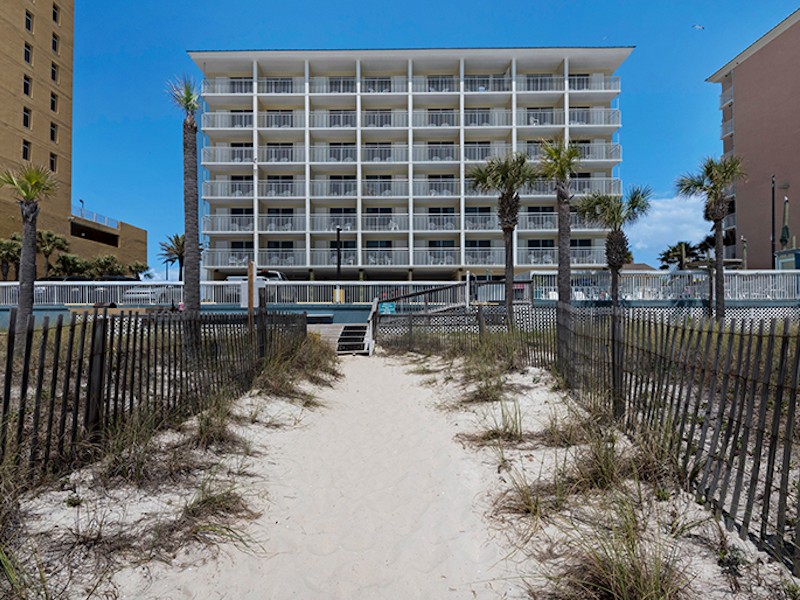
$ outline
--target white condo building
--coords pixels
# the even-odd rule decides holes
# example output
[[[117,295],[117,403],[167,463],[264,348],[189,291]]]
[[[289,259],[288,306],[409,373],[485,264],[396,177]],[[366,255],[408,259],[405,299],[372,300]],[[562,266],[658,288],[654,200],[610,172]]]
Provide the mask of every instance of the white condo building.
[[[204,74],[201,154],[204,246],[203,263],[210,280],[243,273],[250,259],[261,269],[280,270],[293,279],[333,279],[337,273],[336,230],[340,227],[342,279],[460,279],[468,269],[477,275],[502,274],[504,262],[503,238],[496,217],[497,196],[473,191],[469,171],[491,157],[518,151],[537,161],[542,139],[564,138],[580,147],[581,162],[572,182],[573,194],[622,193],[617,171],[622,154],[617,138],[622,119],[617,104],[621,83],[614,73],[633,49],[626,47],[602,48],[543,48],[281,51],[196,51],[189,54]],[[514,236],[516,273],[557,267],[555,195],[552,182],[542,181],[522,191],[519,224]],[[573,216],[571,261],[575,268],[594,268],[604,264],[605,230]]]

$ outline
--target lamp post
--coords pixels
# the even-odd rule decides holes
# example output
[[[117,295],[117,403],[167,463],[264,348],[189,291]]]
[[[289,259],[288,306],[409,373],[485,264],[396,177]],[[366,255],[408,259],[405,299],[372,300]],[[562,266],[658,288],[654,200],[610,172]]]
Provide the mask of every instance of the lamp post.
[[[771,268],[775,269],[775,257],[776,253],[775,242],[775,176],[774,173],[771,177],[771,227],[770,234],[771,256],[771,260],[772,264]]]

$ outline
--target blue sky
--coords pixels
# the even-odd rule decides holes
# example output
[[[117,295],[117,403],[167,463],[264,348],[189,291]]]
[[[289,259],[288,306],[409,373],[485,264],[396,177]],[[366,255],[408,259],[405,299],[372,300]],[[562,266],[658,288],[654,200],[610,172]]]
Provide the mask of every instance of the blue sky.
[[[636,260],[656,265],[656,256],[666,245],[682,239],[700,240],[707,230],[697,201],[674,200],[674,177],[696,168],[703,156],[720,154],[718,96],[720,87],[704,82],[708,76],[799,7],[796,1],[689,0],[583,0],[429,1],[410,0],[395,3],[355,0],[282,2],[250,0],[138,1],[79,0],[76,4],[75,39],[73,200],[83,199],[87,208],[148,229],[149,263],[160,274],[165,273],[158,257],[158,242],[183,229],[182,196],[181,115],[167,102],[165,81],[183,73],[201,77],[186,53],[187,49],[244,49],[636,45],[635,50],[617,73],[623,78],[621,95],[623,162],[619,170],[625,184],[651,185],[656,194],[652,214],[629,232]]]

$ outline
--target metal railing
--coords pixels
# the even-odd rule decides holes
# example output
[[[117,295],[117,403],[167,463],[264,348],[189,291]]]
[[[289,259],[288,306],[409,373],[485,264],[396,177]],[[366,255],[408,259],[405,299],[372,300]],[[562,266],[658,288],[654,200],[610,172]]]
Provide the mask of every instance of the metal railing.
[[[430,75],[428,76],[416,76],[412,77],[412,91],[417,92],[444,93],[451,93],[459,91],[459,82],[458,77],[451,75]]]
[[[326,232],[335,231],[337,227],[341,228],[344,232],[357,231],[357,218],[355,214],[340,215],[322,214],[315,214],[311,216],[311,230],[314,232]]]
[[[412,116],[413,127],[459,127],[460,117],[458,110],[414,110]]]
[[[617,109],[598,108],[582,109],[573,108],[569,110],[569,126],[619,126],[621,123],[621,112]]]
[[[317,76],[309,78],[309,89],[310,93],[343,94],[355,94],[357,89],[355,76]]]
[[[305,215],[275,215],[259,216],[258,223],[260,232],[301,232],[305,231],[306,225],[306,220]]]
[[[558,263],[558,249],[554,247],[552,248],[519,248],[517,256],[517,264],[522,265],[554,265]],[[606,260],[605,253],[605,249],[600,247],[594,247],[590,248],[571,248],[570,253],[571,265],[604,265]]]
[[[337,252],[335,248],[331,249],[311,249],[311,266],[337,266]],[[357,265],[357,251],[353,249],[341,249],[341,265],[345,267]]]
[[[269,111],[263,112],[259,112],[258,117],[258,128],[303,128],[305,125],[305,114],[303,110],[294,110],[292,111],[277,111],[273,112]]]
[[[305,197],[305,183],[303,180],[285,181],[268,181],[258,181],[258,193],[259,197],[272,197],[276,196],[287,197]]]
[[[579,157],[581,161],[600,160],[621,160],[621,145],[612,143],[580,143],[575,145],[579,152]]]
[[[497,198],[498,195],[496,191],[492,190],[486,190],[479,188],[474,187],[474,178],[466,178],[464,183],[465,187],[465,195],[470,196],[481,196],[492,197]]]
[[[354,178],[347,180],[312,180],[311,192],[313,196],[344,196],[357,197],[358,182]]]
[[[258,161],[264,163],[276,163],[291,162],[301,163],[305,161],[305,147],[301,145],[287,146],[274,146],[262,146],[258,148]]]
[[[212,129],[226,129],[253,128],[253,112],[247,112],[213,111],[215,112],[207,112],[202,114],[201,122],[203,130]]]
[[[467,247],[465,251],[465,264],[471,266],[497,266],[505,264],[505,249],[500,247],[486,248],[471,248]]]
[[[549,213],[520,213],[519,218],[518,229],[524,231],[556,231],[558,228],[558,217],[554,211]],[[572,230],[605,230],[602,226],[595,222],[581,217],[574,213],[570,213],[570,226]]]
[[[409,265],[409,252],[407,248],[382,248],[380,249],[368,249],[362,250],[362,260],[364,266],[405,266]]]
[[[734,133],[734,120],[730,119],[723,122],[721,126],[721,137],[725,137],[729,135]]]
[[[393,179],[388,177],[379,179],[367,179],[362,182],[362,195],[370,197],[385,197],[408,196],[408,184],[407,180],[399,179]]]
[[[305,83],[304,77],[264,77],[258,79],[257,89],[259,94],[300,94],[304,93]]]
[[[501,110],[493,109],[489,110],[481,109],[464,109],[464,127],[509,127],[512,123],[512,114],[511,110]]]
[[[254,154],[252,147],[233,147],[213,146],[211,147],[204,147],[201,154],[203,163],[233,163],[252,162]]]
[[[547,74],[527,74],[527,75],[517,75],[517,92],[542,92],[563,91],[565,88],[565,81],[563,76]]]
[[[460,227],[460,215],[456,214],[423,214],[414,214],[414,229],[417,231],[457,231]]]
[[[489,160],[490,158],[501,157],[505,156],[511,152],[511,144],[465,144],[464,149],[464,160],[470,162],[476,162]]]
[[[721,92],[719,99],[720,108],[722,108],[734,100],[734,90],[733,86],[732,86]]]
[[[203,197],[208,198],[212,197],[219,198],[252,197],[254,189],[254,183],[251,181],[207,181],[203,182]]]
[[[408,112],[403,110],[366,110],[362,112],[362,128],[404,128],[408,126]]]
[[[407,231],[409,227],[409,220],[407,214],[397,213],[389,214],[366,214],[362,216],[362,231],[378,231],[382,232],[401,231]]]
[[[499,220],[497,216],[494,212],[489,213],[465,213],[464,224],[466,230],[471,230],[492,231],[499,230]]]
[[[736,227],[736,214],[732,213],[725,216],[722,222],[723,228],[732,228]]]
[[[71,214],[76,217],[111,228],[118,229],[120,225],[119,221],[93,211],[87,210],[81,206],[72,205],[71,210]]]
[[[568,87],[571,92],[590,91],[620,91],[620,78],[616,76],[588,75],[570,75],[568,78]]]
[[[517,125],[523,127],[536,127],[559,126],[564,125],[564,110],[544,108],[529,108],[525,109],[519,109],[517,113]]]
[[[203,218],[203,233],[252,232],[255,219],[253,215],[205,215]]]
[[[413,191],[415,196],[456,196],[459,194],[460,184],[459,180],[455,179],[439,180],[414,180],[413,185]]]
[[[202,255],[203,265],[207,267],[246,267],[250,261],[254,259],[254,250],[224,249],[205,249]]]
[[[357,124],[357,115],[356,111],[350,110],[344,110],[340,111],[311,111],[310,116],[310,127],[315,128],[354,128]]]
[[[386,93],[406,93],[408,88],[407,77],[403,76],[376,76],[372,77],[362,77],[361,82],[361,94]]]
[[[464,78],[464,91],[468,93],[475,92],[510,92],[512,88],[512,78],[503,75],[495,76],[489,76],[467,75]]]
[[[362,162],[406,162],[408,159],[408,147],[404,144],[382,144],[378,145],[372,145],[362,146]]]
[[[439,145],[431,144],[414,144],[413,151],[413,160],[417,162],[429,162],[452,161],[458,161],[460,157],[460,147],[456,144]]]
[[[460,250],[456,248],[415,248],[413,254],[414,260],[414,264],[420,266],[452,266],[460,264]]]
[[[219,94],[252,94],[253,90],[253,80],[250,78],[235,78],[222,77],[206,79],[202,83],[202,95]]]
[[[322,145],[316,145],[311,147],[311,162],[354,162],[357,158],[357,147],[353,144],[344,146]]]
[[[621,181],[617,178],[598,177],[594,178],[574,178],[570,180],[570,189],[573,194],[581,195],[594,193],[607,194],[612,195],[621,193]],[[531,184],[524,187],[521,193],[523,195],[546,196],[550,196],[555,194],[555,182],[547,180],[539,180]]]
[[[284,250],[261,250],[258,254],[258,266],[278,266],[283,267],[302,266],[306,266],[306,254],[304,249],[288,249]]]

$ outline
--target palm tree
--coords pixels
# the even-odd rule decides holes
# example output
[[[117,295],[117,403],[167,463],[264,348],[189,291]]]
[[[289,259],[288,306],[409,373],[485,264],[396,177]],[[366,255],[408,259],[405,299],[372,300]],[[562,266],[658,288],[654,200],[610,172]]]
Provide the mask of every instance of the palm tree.
[[[659,261],[662,263],[660,268],[664,270],[668,269],[671,265],[677,265],[678,270],[682,271],[686,269],[688,263],[699,260],[700,254],[696,246],[687,241],[679,241],[674,245],[667,247],[659,256]]]
[[[528,162],[527,155],[522,153],[512,154],[506,156],[489,159],[486,165],[474,168],[469,175],[473,178],[472,184],[475,189],[487,192],[498,191],[498,220],[503,233],[505,248],[505,297],[506,313],[509,327],[513,326],[513,284],[514,276],[513,233],[517,225],[520,203],[519,192],[525,185],[534,182],[537,176],[535,169]]]
[[[131,275],[140,279],[143,277],[146,279],[150,279],[153,277],[149,272],[149,267],[147,264],[137,261],[136,261],[127,266],[128,271]]]
[[[115,255],[100,255],[90,262],[89,271],[94,278],[98,279],[104,277],[117,277],[124,276],[126,272],[126,268]]]
[[[8,186],[16,193],[21,212],[23,226],[19,275],[20,283],[16,331],[24,331],[33,309],[34,291],[37,230],[37,220],[40,209],[39,202],[53,195],[57,189],[57,182],[53,173],[48,168],[32,165],[25,165],[14,171],[7,170],[0,175],[0,186]]]
[[[184,234],[174,234],[168,237],[166,242],[160,242],[161,252],[158,257],[162,258],[162,263],[167,263],[172,264],[177,262],[179,266],[179,280],[183,281],[183,272],[185,257],[185,238]]]
[[[187,76],[171,81],[168,85],[168,93],[173,103],[183,111],[184,195],[185,241],[183,261],[185,266],[184,304],[187,311],[191,312],[200,311],[200,260],[198,210],[199,212],[197,171],[198,167],[197,154],[197,124],[194,116],[199,109],[199,93],[193,80]]]
[[[44,275],[48,276],[52,267],[49,260],[51,255],[57,251],[66,253],[69,249],[69,243],[67,239],[49,230],[37,231],[37,251],[41,253],[45,260],[45,271]]]
[[[617,195],[594,194],[581,200],[577,206],[577,213],[585,218],[593,220],[609,230],[606,240],[606,259],[611,275],[611,298],[613,309],[619,306],[619,273],[630,255],[629,242],[623,230],[625,226],[632,224],[647,213],[650,207],[649,200],[653,191],[648,187],[635,187],[630,189],[625,198]]]
[[[686,174],[675,180],[678,194],[686,197],[698,195],[705,197],[704,218],[713,223],[714,235],[715,289],[715,315],[717,320],[722,321],[725,315],[723,245],[723,219],[729,214],[728,190],[738,180],[746,176],[741,159],[735,155],[717,160],[710,157],[704,158],[699,172]]]
[[[572,197],[570,186],[570,178],[579,165],[579,151],[577,146],[567,144],[562,139],[543,143],[539,173],[542,177],[555,183],[558,217],[558,265],[557,284],[559,307],[557,311],[558,364],[562,372],[566,369],[569,339],[566,333],[570,330],[571,314],[561,308],[571,303],[570,204]]]
[[[75,255],[67,253],[63,253],[58,256],[53,267],[53,271],[54,275],[67,276],[84,276],[89,273],[91,266],[90,262]]]
[[[2,239],[0,242],[0,271],[3,281],[8,281],[9,272],[12,265],[18,264],[21,250],[21,245],[19,241],[14,239]]]

